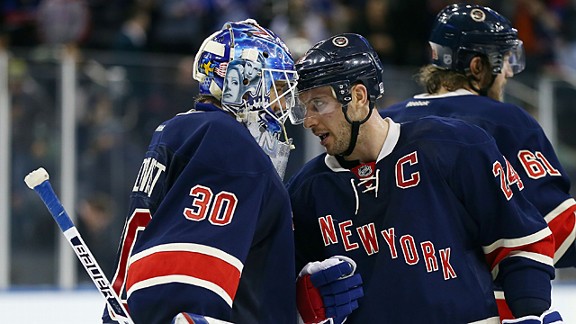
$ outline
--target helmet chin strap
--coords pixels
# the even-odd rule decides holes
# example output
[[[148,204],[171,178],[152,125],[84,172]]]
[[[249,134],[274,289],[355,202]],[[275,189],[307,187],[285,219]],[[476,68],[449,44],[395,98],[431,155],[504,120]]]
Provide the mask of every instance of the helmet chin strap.
[[[338,155],[342,157],[349,156],[354,150],[357,140],[359,132],[359,128],[361,124],[365,123],[370,117],[374,107],[374,105],[371,101],[369,104],[369,112],[363,120],[359,121],[353,121],[349,118],[348,113],[348,103],[343,104],[342,108],[346,121],[351,124],[351,132],[350,141],[348,147],[346,151]]]

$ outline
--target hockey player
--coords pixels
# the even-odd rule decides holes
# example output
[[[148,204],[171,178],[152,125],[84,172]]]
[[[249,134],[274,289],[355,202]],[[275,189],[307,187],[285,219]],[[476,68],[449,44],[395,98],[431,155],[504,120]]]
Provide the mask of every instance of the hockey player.
[[[561,318],[558,312],[551,310],[551,280],[554,276],[553,259],[554,245],[551,231],[538,212],[520,193],[524,183],[487,133],[477,126],[455,119],[430,117],[400,124],[373,112],[376,100],[383,94],[382,65],[372,48],[362,36],[355,34],[339,34],[316,44],[297,62],[299,103],[293,110],[293,118],[300,121],[318,138],[327,152],[308,162],[288,183],[293,211],[297,266],[306,268],[312,262],[339,255],[352,259],[357,265],[356,272],[362,277],[364,296],[357,301],[358,306],[345,323],[501,323],[493,290],[495,284],[502,285],[513,313],[524,323],[550,323]]]
[[[517,32],[506,18],[489,8],[476,5],[460,5],[454,4],[444,8],[438,15],[430,36],[431,64],[422,68],[419,74],[419,80],[427,92],[382,110],[381,115],[391,117],[396,121],[401,122],[431,115],[451,117],[465,120],[481,127],[494,137],[500,150],[518,173],[524,184],[523,194],[536,207],[547,222],[554,235],[556,245],[554,259],[556,267],[576,267],[576,249],[574,242],[576,235],[575,220],[576,202],[570,194],[570,182],[541,126],[523,109],[515,105],[502,102],[506,79],[524,70],[524,54],[522,44]],[[503,317],[510,317],[501,293],[497,292]]]
[[[288,108],[286,98],[294,95],[297,77],[292,56],[283,42],[271,31],[260,26],[252,19],[228,24],[205,40],[196,56],[193,74],[200,86],[200,95],[193,109],[178,115],[158,126],[153,135],[130,196],[130,213],[127,217],[117,258],[117,268],[111,285],[125,301],[135,323],[171,323],[172,319],[196,318],[204,316],[237,323],[296,323],[294,251],[291,212],[289,197],[279,174],[283,174],[291,144],[284,130]],[[223,100],[222,93],[227,91],[226,76],[228,64],[257,66],[260,70],[243,86],[252,90],[243,93],[241,102]],[[107,309],[103,318],[105,323],[114,322]]]

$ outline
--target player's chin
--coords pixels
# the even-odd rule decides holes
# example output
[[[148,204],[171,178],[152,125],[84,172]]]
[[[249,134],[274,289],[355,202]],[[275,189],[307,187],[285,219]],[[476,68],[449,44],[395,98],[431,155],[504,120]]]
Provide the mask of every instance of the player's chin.
[[[326,151],[329,155],[333,155],[334,156],[343,154],[346,150],[344,149],[336,148],[333,146],[327,145],[325,146],[324,146]]]

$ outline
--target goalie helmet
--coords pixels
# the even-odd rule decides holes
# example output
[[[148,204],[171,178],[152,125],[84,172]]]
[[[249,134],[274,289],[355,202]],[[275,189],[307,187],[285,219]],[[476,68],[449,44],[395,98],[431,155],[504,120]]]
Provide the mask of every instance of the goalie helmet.
[[[194,59],[193,78],[199,82],[199,93],[203,95],[210,95],[220,100],[223,109],[232,113],[241,121],[245,121],[247,112],[270,110],[270,117],[283,123],[288,115],[286,109],[272,114],[271,106],[280,101],[282,96],[290,96],[294,94],[297,77],[294,67],[294,61],[289,50],[282,40],[270,30],[262,27],[253,18],[237,22],[227,22],[222,28],[205,39]],[[285,81],[284,91],[275,86],[276,81]],[[273,90],[275,99],[271,101],[271,94]]]
[[[472,58],[479,55],[483,55],[487,57],[492,67],[492,74],[498,74],[502,70],[504,59],[508,58],[511,67],[514,74],[520,73],[525,68],[525,61],[523,45],[522,41],[518,39],[518,32],[511,24],[509,20],[490,8],[471,4],[453,4],[446,7],[437,15],[429,40],[431,48],[431,63],[441,68],[453,70],[460,72],[465,72]]]
[[[298,76],[294,67],[294,61],[289,50],[282,40],[271,31],[262,27],[252,18],[237,22],[227,22],[222,28],[205,39],[195,57],[193,69],[193,78],[199,82],[199,93],[219,99],[222,109],[233,114],[237,120],[244,124],[263,150],[271,159],[280,176],[284,175],[289,153],[293,147],[292,140],[288,138],[284,125],[293,104]]]
[[[350,86],[360,82],[366,86],[370,99],[371,105],[384,94],[383,77],[383,66],[377,54],[367,40],[361,35],[350,33],[343,33],[317,43],[301,57],[295,65],[299,75],[298,88],[299,92],[322,86],[331,86],[336,94],[336,98],[345,106],[351,101]],[[293,110],[291,116],[293,123],[303,122],[306,111],[303,105],[297,105]]]

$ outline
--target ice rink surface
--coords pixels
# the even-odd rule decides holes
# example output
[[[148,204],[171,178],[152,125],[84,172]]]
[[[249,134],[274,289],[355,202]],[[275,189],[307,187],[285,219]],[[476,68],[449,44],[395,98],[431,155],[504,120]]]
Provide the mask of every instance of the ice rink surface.
[[[48,290],[44,291],[18,290],[19,291],[0,292],[0,323],[52,324],[101,324],[100,318],[104,305],[103,300],[99,293],[94,290],[66,291],[60,291]],[[576,284],[564,285],[554,285],[553,294],[554,307],[560,311],[564,318],[564,323],[571,324],[576,324]]]

